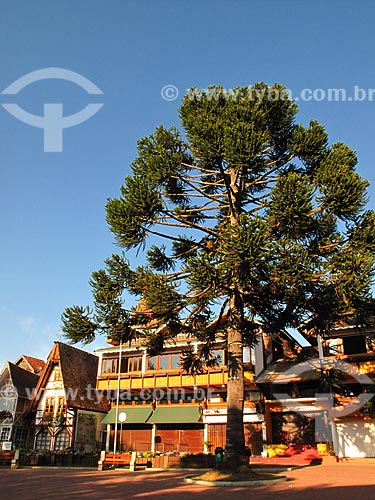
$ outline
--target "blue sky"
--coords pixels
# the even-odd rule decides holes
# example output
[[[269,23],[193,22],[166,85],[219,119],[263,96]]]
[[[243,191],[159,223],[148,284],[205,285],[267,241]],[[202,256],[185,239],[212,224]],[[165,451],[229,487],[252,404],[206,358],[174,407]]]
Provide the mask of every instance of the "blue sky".
[[[374,208],[375,199],[373,166],[375,127],[375,90],[372,101],[367,90],[375,88],[373,2],[325,1],[314,2],[279,0],[250,1],[210,0],[204,1],[54,0],[2,0],[0,23],[1,57],[0,92],[23,75],[42,68],[57,67],[68,69],[86,77],[102,90],[103,96],[91,96],[71,82],[50,79],[31,84],[14,96],[0,95],[0,103],[16,103],[31,113],[42,115],[44,103],[63,103],[64,115],[74,114],[91,102],[104,102],[103,108],[92,118],[63,132],[63,152],[43,152],[43,131],[15,119],[0,105],[0,222],[1,226],[0,265],[0,329],[1,335],[0,366],[8,359],[13,361],[22,353],[45,358],[59,334],[61,313],[66,306],[91,304],[91,295],[88,280],[92,271],[101,267],[104,259],[117,249],[106,225],[104,208],[107,198],[116,196],[135,153],[137,139],[150,134],[160,122],[166,126],[178,125],[177,115],[180,98],[188,88],[220,84],[228,89],[261,81],[284,83],[299,100],[300,112],[297,119],[305,125],[313,117],[326,126],[331,142],[343,141],[358,152],[358,171],[371,181],[369,207]],[[351,100],[332,101],[327,98],[328,89],[345,89]],[[174,85],[180,94],[177,99],[168,101],[162,98],[161,89],[167,85]],[[363,96],[358,89],[366,90],[366,98],[354,100],[355,87],[359,98]],[[103,337],[88,349],[105,344]]]

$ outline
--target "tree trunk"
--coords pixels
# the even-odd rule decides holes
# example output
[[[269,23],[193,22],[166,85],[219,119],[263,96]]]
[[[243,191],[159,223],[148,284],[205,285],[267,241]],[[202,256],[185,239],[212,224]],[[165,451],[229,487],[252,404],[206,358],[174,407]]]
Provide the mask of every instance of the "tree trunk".
[[[237,294],[232,300],[230,324],[228,331],[228,341],[227,345],[228,361],[227,403],[227,419],[226,442],[224,457],[224,467],[235,470],[249,462],[245,453],[245,446],[243,420],[244,396],[244,379],[243,354],[242,333],[241,328],[243,309],[240,298]]]

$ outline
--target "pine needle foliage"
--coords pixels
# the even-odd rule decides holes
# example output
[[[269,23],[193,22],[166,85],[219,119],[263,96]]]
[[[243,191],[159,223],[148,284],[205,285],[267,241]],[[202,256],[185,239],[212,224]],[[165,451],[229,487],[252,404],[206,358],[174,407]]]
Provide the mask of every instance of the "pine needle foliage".
[[[63,315],[63,330],[71,341],[91,342],[98,331],[127,342],[142,336],[150,354],[158,353],[181,331],[202,342],[198,352],[187,350],[182,367],[188,372],[198,371],[215,363],[212,351],[218,338],[226,343],[228,364],[228,424],[226,458],[238,465],[238,457],[244,458],[242,424],[243,390],[243,371],[242,352],[244,345],[254,345],[260,329],[276,336],[286,328],[303,326],[309,335],[328,332],[335,323],[343,319],[364,325],[374,318],[371,290],[374,274],[375,214],[366,210],[368,182],[355,171],[357,160],[355,152],[343,143],[330,144],[324,127],[313,119],[307,127],[296,123],[297,106],[288,96],[283,85],[258,83],[252,87],[239,87],[230,92],[214,85],[207,90],[191,89],[184,98],[180,110],[181,127],[167,129],[160,125],[154,133],[138,142],[138,154],[131,166],[131,175],[126,176],[118,198],[109,199],[106,206],[107,223],[125,254],[114,255],[106,261],[106,268],[92,274],[95,311],[78,307],[68,308]],[[145,263],[131,267],[125,253],[135,248],[145,253]],[[136,295],[143,307],[125,308],[124,299],[127,293]],[[161,334],[146,325],[165,325]]]

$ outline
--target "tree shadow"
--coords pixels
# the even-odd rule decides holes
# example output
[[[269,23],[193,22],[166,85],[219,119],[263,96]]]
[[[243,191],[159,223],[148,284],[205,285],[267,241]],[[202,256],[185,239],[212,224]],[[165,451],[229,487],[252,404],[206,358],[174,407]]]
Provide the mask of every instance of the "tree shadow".
[[[353,485],[340,485],[340,475],[353,468],[334,466],[323,474],[323,469],[316,468],[305,470],[292,471],[290,481],[242,487],[214,487],[188,484],[183,482],[183,478],[194,473],[190,471],[180,471],[176,472],[162,471],[129,472],[125,471],[109,471],[101,472],[94,470],[23,469],[0,471],[0,499],[18,498],[16,500],[41,500],[64,499],[97,500],[138,499],[171,500],[177,498],[181,500],[196,500],[205,498],[212,493],[218,499],[227,499],[230,494],[232,500],[243,500],[244,496],[250,494],[258,500],[269,500],[275,495],[280,500],[290,500],[290,498],[308,500],[331,500],[334,496],[346,500],[367,500],[373,498],[374,483],[370,475],[361,481],[353,478]]]

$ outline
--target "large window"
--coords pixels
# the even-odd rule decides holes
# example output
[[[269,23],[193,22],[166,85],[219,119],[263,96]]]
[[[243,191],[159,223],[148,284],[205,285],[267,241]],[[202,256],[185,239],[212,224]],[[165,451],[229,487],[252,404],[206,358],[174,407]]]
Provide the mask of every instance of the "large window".
[[[15,433],[14,440],[14,445],[18,448],[25,448],[27,447],[28,429],[22,428],[17,428]]]
[[[142,356],[136,356],[134,357],[122,357],[121,362],[121,373],[125,373],[138,371],[142,371]],[[119,360],[118,356],[115,358],[104,358],[102,362],[102,367],[101,374],[108,374],[117,373],[118,361]]]
[[[45,450],[49,450],[50,448],[50,435],[47,429],[42,429],[38,434],[36,440],[36,446],[35,444],[36,449]]]
[[[148,357],[147,364],[147,370],[151,371],[156,370],[163,370],[180,369],[181,359],[179,354],[165,354],[161,355],[152,357]]]
[[[101,373],[103,374],[112,373],[116,373],[117,371],[118,361],[118,357],[116,358],[111,358],[103,359],[102,364],[102,368]]]
[[[55,445],[55,450],[64,450],[69,447],[70,441],[69,435],[68,434],[66,430],[64,429],[56,436]]]

